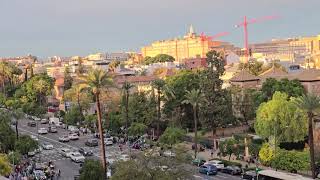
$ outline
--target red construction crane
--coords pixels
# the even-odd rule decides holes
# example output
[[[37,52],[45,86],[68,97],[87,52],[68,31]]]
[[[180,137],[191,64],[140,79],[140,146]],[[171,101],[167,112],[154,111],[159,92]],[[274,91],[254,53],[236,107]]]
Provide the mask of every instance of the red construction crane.
[[[278,16],[267,16],[255,19],[248,20],[246,16],[244,17],[244,21],[239,24],[236,25],[236,27],[239,27],[243,26],[244,28],[245,45],[245,63],[249,62],[248,61],[249,50],[248,45],[248,31],[247,26],[250,24],[262,22],[267,20],[271,20],[279,18]]]
[[[217,39],[219,37],[225,36],[231,34],[228,32],[223,32],[216,34],[212,36],[208,36],[206,35],[202,32],[200,35],[200,39],[202,43],[202,57],[205,57],[204,46],[204,42],[207,41],[212,41],[213,39]]]

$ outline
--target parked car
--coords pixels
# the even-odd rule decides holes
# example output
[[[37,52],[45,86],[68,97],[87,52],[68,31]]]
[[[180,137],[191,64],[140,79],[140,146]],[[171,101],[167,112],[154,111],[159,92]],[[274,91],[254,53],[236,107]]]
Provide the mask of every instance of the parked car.
[[[211,160],[207,162],[204,164],[208,164],[216,166],[218,170],[220,170],[224,168],[224,165],[222,161],[216,160]]]
[[[36,122],[32,121],[30,121],[26,124],[31,127],[36,127]]]
[[[106,146],[114,145],[113,144],[113,138],[104,138],[104,142]]]
[[[221,170],[223,173],[227,173],[233,175],[240,175],[242,171],[238,166],[228,166],[226,167]]]
[[[33,118],[32,116],[33,120],[37,121],[41,121],[41,119],[37,117],[33,116]]]
[[[69,139],[72,140],[78,140],[79,138],[78,134],[74,133],[70,134],[69,135]]]
[[[256,171],[249,171],[245,172],[242,176],[242,179],[253,180],[257,180],[257,175]]]
[[[36,178],[34,179],[43,180],[47,179],[47,177],[43,171],[41,170],[34,170],[33,172],[33,176]]]
[[[192,163],[194,165],[200,166],[204,164],[205,162],[206,164],[206,160],[205,160],[201,158],[197,158],[193,160]]]
[[[202,152],[203,150],[204,152],[205,148],[203,145],[199,144],[197,144],[198,151]],[[196,149],[195,148],[195,144],[192,145],[192,150]]]
[[[93,147],[98,146],[98,140],[96,139],[89,139],[85,142],[85,146],[86,145],[90,147]]]
[[[39,134],[47,134],[48,132],[46,128],[39,128],[38,133]]]
[[[36,152],[34,149],[33,151],[31,151],[27,153],[28,157],[32,157],[35,156]]]
[[[83,147],[85,148],[80,148],[79,151],[82,155],[87,156],[92,156],[93,154],[92,150],[91,150],[88,148]]]
[[[61,137],[59,137],[59,141],[62,142],[69,142],[70,139],[69,136],[65,135]]]
[[[79,162],[83,163],[85,159],[85,157],[81,154],[78,152],[71,152],[70,155],[71,160],[77,163],[81,163]]]
[[[44,150],[49,150],[53,149],[53,145],[49,143],[45,142],[44,141],[41,145]]]
[[[165,151],[164,151],[163,155],[167,157],[174,157],[177,155],[175,153],[169,150]]]
[[[199,169],[199,173],[210,175],[215,175],[219,172],[218,171],[217,167],[213,165],[208,164],[206,165],[201,165]]]
[[[47,124],[49,121],[46,119],[41,119],[40,123],[43,124]]]
[[[70,149],[66,148],[61,148],[60,151],[61,155],[65,157],[70,157],[70,155],[72,152]]]
[[[126,154],[124,154],[120,156],[119,160],[125,161],[129,161],[130,160],[130,156]]]
[[[56,126],[49,126],[49,128],[48,128],[50,133],[57,133],[57,129]]]
[[[39,141],[38,137],[37,137],[33,135],[30,136],[33,140],[38,141]]]

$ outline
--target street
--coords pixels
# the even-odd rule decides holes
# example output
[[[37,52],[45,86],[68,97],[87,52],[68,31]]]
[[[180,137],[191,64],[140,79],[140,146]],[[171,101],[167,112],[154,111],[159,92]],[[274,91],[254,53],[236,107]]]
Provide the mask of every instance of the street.
[[[59,142],[58,138],[64,135],[67,135],[69,131],[62,128],[58,128],[58,133],[50,133],[43,135],[39,135],[36,130],[43,127],[48,128],[49,124],[42,124],[38,123],[39,127],[31,127],[27,125],[28,120],[20,120],[18,126],[20,134],[34,135],[39,138],[39,143],[48,142],[50,143],[55,147],[51,150],[44,150],[30,158],[37,162],[46,163],[52,161],[56,165],[56,169],[61,169],[61,179],[74,179],[74,176],[79,174],[80,165],[74,162],[69,158],[62,156],[59,151],[60,148],[68,148],[73,150],[77,150],[82,147],[85,147],[85,141],[92,138],[92,134],[83,135],[83,134],[80,135],[79,140],[72,141],[72,140],[66,143]],[[208,179],[234,180],[242,179],[238,176],[233,176],[219,172],[216,176],[209,176],[198,173],[198,167],[187,164],[186,165],[194,175],[193,178],[198,180],[203,179],[203,180]],[[106,146],[106,156],[117,160],[121,153],[117,145],[110,146]],[[99,147],[87,147],[93,151],[93,156],[89,157],[97,159],[100,158],[100,151]],[[124,148],[123,152],[126,152],[126,149]]]

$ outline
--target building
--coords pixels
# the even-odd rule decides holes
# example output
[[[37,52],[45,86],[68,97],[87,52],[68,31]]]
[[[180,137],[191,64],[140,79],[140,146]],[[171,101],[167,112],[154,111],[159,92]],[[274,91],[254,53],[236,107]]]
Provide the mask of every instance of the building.
[[[192,70],[196,69],[203,68],[207,67],[206,58],[189,58],[191,59],[186,59],[184,60],[185,68],[188,70]]]
[[[151,45],[147,46],[141,48],[141,52],[143,57],[154,57],[159,54],[165,54],[173,56],[177,61],[182,61],[183,59],[196,58],[204,58],[206,54],[210,49],[211,51],[211,47],[218,47],[223,43],[220,41],[213,41],[209,38],[206,38],[202,36],[196,34],[192,26],[190,26],[188,33],[182,38],[176,38],[168,40],[162,40],[153,42]]]
[[[120,52],[116,53],[107,53],[106,56],[106,60],[111,61],[126,61],[130,58],[130,54],[128,53],[123,52]]]

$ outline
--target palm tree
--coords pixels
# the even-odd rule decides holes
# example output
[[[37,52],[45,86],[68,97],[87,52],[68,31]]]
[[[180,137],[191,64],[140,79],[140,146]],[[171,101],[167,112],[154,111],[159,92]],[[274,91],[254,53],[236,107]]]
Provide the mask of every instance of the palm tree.
[[[101,149],[101,160],[104,171],[106,171],[106,167],[105,150],[104,139],[102,125],[101,113],[100,96],[101,91],[108,86],[112,85],[112,80],[104,70],[100,69],[94,69],[89,71],[88,76],[84,77],[79,78],[84,82],[80,83],[89,88],[90,88],[95,96],[97,112],[97,116],[99,132],[100,137]]]
[[[161,97],[163,88],[165,85],[165,81],[161,79],[159,79],[152,82],[152,86],[155,90],[156,88],[157,94],[157,137],[159,137],[160,133],[160,124],[161,112],[161,108],[160,110],[161,106],[160,107],[161,103]]]
[[[187,89],[185,96],[185,100],[181,103],[185,104],[189,104],[192,105],[193,109],[194,126],[195,138],[194,136],[195,152],[195,159],[197,156],[197,138],[198,140],[197,131],[197,116],[199,109],[199,107],[204,100],[204,96],[201,92],[200,90],[191,89],[193,90],[189,91]]]
[[[124,91],[125,99],[125,104],[126,120],[126,140],[128,140],[128,128],[129,118],[129,114],[128,110],[129,102],[130,89],[134,87],[134,85],[131,85],[133,84],[127,82],[126,80],[122,87],[123,93]]]
[[[42,103],[43,101],[41,100],[45,99],[44,96],[45,96],[47,92],[50,87],[50,84],[44,80],[42,79],[40,79],[34,86],[36,93],[37,91],[39,105],[41,106],[43,105]]]
[[[23,113],[21,109],[17,109],[15,110],[11,110],[10,112],[11,116],[11,118],[12,116],[15,121],[16,139],[17,139],[19,138],[18,125],[19,120],[23,117]]]
[[[316,177],[315,166],[314,147],[313,127],[313,119],[315,115],[315,113],[319,110],[320,106],[320,98],[317,96],[313,94],[306,94],[308,95],[304,95],[298,98],[295,103],[298,108],[302,109],[307,113],[308,119],[308,136],[310,151],[310,164],[312,173],[312,177],[315,178]]]

